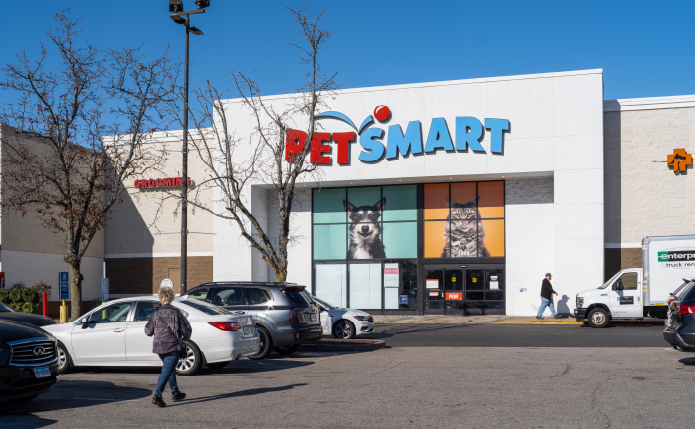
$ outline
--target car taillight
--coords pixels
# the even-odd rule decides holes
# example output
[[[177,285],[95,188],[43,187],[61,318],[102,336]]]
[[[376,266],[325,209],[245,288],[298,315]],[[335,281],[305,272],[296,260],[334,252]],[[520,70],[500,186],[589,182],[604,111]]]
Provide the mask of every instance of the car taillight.
[[[241,329],[241,327],[240,323],[236,322],[207,322],[211,325],[221,330],[226,331],[237,331],[237,330]]]
[[[683,315],[686,314],[695,314],[695,305],[691,305],[681,304],[679,306],[679,314]]]
[[[671,304],[675,299],[674,297],[670,297],[667,302],[667,305],[670,306]]]
[[[299,322],[299,313],[300,309],[299,308],[295,308],[291,310],[290,315],[290,324],[298,324]]]

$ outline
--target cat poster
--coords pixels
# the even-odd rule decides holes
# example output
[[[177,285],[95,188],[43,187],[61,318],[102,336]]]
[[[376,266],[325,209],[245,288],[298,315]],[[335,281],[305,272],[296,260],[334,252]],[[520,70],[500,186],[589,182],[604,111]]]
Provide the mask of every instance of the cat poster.
[[[425,184],[424,218],[425,258],[504,257],[504,181],[491,181],[489,182],[478,182]]]

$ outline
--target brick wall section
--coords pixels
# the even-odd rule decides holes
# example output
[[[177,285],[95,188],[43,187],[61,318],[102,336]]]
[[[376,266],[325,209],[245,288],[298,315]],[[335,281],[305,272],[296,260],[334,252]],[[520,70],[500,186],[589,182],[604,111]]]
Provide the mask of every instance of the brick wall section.
[[[106,259],[106,271],[110,284],[110,294],[156,294],[161,280],[169,277],[169,270],[179,270],[181,262],[179,257],[159,257],[157,258],[120,258]],[[213,256],[188,257],[188,289],[203,283],[213,281]],[[176,293],[180,291],[179,278],[172,279]]]
[[[618,249],[612,248],[610,249],[605,249],[605,281],[612,277],[615,273],[622,269],[631,268],[642,268],[642,248],[632,248]]]

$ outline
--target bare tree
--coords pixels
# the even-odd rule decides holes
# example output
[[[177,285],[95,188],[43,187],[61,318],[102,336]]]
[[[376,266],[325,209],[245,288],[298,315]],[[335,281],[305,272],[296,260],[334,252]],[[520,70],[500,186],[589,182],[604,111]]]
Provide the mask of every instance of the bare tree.
[[[126,181],[160,165],[166,153],[154,151],[141,143],[148,135],[166,125],[159,109],[173,97],[177,69],[169,60],[166,54],[152,61],[146,61],[138,49],[104,50],[79,39],[78,21],[72,21],[66,9],[55,16],[56,28],[48,32],[48,46],[42,44],[38,59],[32,62],[25,52],[17,53],[17,63],[3,66],[5,77],[0,83],[0,88],[18,93],[17,101],[3,107],[0,118],[3,153],[2,164],[3,210],[37,215],[46,229],[64,234],[66,254],[64,260],[71,268],[72,319],[81,316],[82,284],[81,262],[96,233],[105,226],[113,206],[123,201]],[[55,71],[49,68],[49,54],[56,52],[61,64]]]
[[[251,113],[254,123],[252,132],[248,136],[238,137],[234,133],[225,108],[224,93],[220,93],[209,81],[203,86],[197,86],[194,91],[197,102],[191,109],[191,117],[194,127],[189,139],[194,151],[202,160],[208,170],[205,180],[197,183],[196,191],[190,193],[186,201],[193,206],[235,223],[244,237],[274,272],[276,281],[286,281],[288,265],[288,246],[293,238],[289,219],[295,202],[296,183],[302,177],[309,176],[318,181],[322,175],[316,164],[311,162],[311,144],[318,125],[315,116],[339,87],[335,80],[337,74],[325,75],[320,68],[319,56],[323,54],[323,45],[330,37],[330,33],[319,26],[323,11],[313,19],[309,19],[304,8],[296,10],[288,8],[294,21],[298,24],[303,40],[301,44],[288,43],[302,51],[301,61],[307,68],[305,79],[289,102],[282,105],[275,104],[262,97],[258,83],[249,76],[238,71],[233,73],[234,85],[243,105]],[[250,185],[263,185],[277,200],[279,208],[279,233],[277,241],[271,238],[251,210]],[[226,209],[221,212],[199,197],[202,190],[215,186],[221,193],[221,199],[214,202]],[[286,157],[286,143],[289,132],[298,137],[297,151]],[[306,123],[305,131],[291,131],[295,123]],[[180,198],[179,194],[171,192],[163,198]]]

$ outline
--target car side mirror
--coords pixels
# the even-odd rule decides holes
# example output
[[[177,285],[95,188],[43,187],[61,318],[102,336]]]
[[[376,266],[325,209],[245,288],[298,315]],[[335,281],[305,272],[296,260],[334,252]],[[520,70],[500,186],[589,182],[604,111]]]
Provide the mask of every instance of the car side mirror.
[[[81,330],[82,329],[87,329],[89,327],[87,321],[83,321],[82,324]]]

